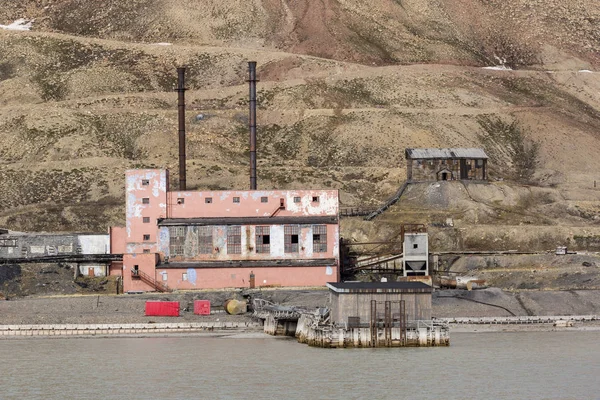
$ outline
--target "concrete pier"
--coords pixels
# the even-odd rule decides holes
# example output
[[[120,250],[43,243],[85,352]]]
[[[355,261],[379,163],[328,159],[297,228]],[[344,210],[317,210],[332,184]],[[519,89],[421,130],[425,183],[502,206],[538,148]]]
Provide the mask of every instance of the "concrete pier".
[[[326,325],[319,324],[313,315],[305,314],[300,317],[297,325],[296,336],[299,342],[310,346],[327,348],[396,347],[419,347],[450,346],[449,327],[447,323],[435,323],[431,321],[413,321],[405,327],[395,327],[371,326],[351,327],[337,326],[332,324]]]

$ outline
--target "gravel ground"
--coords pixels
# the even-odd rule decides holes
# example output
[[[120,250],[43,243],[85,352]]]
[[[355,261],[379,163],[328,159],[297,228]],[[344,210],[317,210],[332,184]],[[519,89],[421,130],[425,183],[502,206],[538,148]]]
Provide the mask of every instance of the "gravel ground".
[[[249,320],[249,315],[226,315],[221,308],[225,300],[235,297],[242,298],[246,295],[261,297],[277,303],[312,308],[319,306],[327,306],[329,295],[326,289],[304,290],[279,290],[245,291],[247,292],[222,291],[161,294],[126,295],[28,297],[0,302],[0,324],[118,323],[174,322],[179,321],[197,322],[206,321],[242,321]],[[578,291],[545,291],[505,292],[498,289],[486,289],[471,292],[456,290],[435,291],[433,298],[433,316],[440,318],[449,317],[459,317],[510,316],[509,311],[516,315],[575,315],[600,314],[600,290]],[[180,318],[164,317],[146,317],[144,313],[146,300],[163,300],[180,301],[182,310]],[[209,316],[198,316],[193,314],[193,302],[196,298],[210,300],[215,313]]]

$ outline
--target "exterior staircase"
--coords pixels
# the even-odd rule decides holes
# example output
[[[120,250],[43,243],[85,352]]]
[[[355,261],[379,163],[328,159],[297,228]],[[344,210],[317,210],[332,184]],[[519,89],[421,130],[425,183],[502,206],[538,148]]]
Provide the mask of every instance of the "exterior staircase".
[[[142,271],[138,270],[132,270],[132,279],[138,279],[147,284],[159,292],[171,292],[172,290],[164,283],[156,281],[156,279],[148,274]]]

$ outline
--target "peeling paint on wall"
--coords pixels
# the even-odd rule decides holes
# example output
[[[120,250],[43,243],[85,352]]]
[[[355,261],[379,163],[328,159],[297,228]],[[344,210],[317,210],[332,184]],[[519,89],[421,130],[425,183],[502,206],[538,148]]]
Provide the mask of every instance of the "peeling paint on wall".
[[[191,284],[195,286],[197,278],[196,269],[192,268],[188,268],[187,271],[187,279],[190,283]]]

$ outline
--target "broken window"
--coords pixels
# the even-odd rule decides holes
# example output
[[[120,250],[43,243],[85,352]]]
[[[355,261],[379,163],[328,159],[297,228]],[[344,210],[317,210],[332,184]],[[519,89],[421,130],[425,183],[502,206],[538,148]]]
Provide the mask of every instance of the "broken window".
[[[17,246],[16,241],[16,239],[3,239],[1,240],[0,241],[0,247],[15,247]]]
[[[300,229],[298,225],[294,225],[290,226],[284,226],[284,253],[298,253],[299,249],[299,237]]]
[[[144,234],[143,236],[143,240],[146,241],[150,240],[150,234]]]
[[[233,197],[233,203],[240,203],[240,197]]]
[[[319,202],[319,196],[312,196],[312,202]]]
[[[142,204],[148,204],[150,203],[150,199],[148,198],[142,198]]]
[[[174,227],[169,227],[170,243],[170,256],[184,256],[185,231],[185,227],[181,226],[176,226]]]
[[[268,197],[264,196],[262,197],[261,198],[261,203],[267,203],[268,201]]]
[[[209,204],[212,203],[212,199],[211,197],[207,197],[206,199],[205,197],[205,203]]]
[[[293,202],[296,203],[300,203],[301,201],[301,197],[294,197]]]
[[[148,186],[149,184],[149,180],[147,179],[142,179],[142,185],[144,186]]]
[[[227,229],[227,254],[241,254],[241,226],[228,226]]]
[[[150,217],[143,217],[143,223],[150,223]]]
[[[200,226],[199,229],[199,250],[200,254],[212,254],[213,250],[213,226]]]
[[[177,198],[177,204],[184,204],[185,200],[184,198]]]
[[[256,226],[256,253],[270,253],[270,226]]]
[[[327,252],[327,229],[326,225],[313,225],[313,253],[323,253]]]

